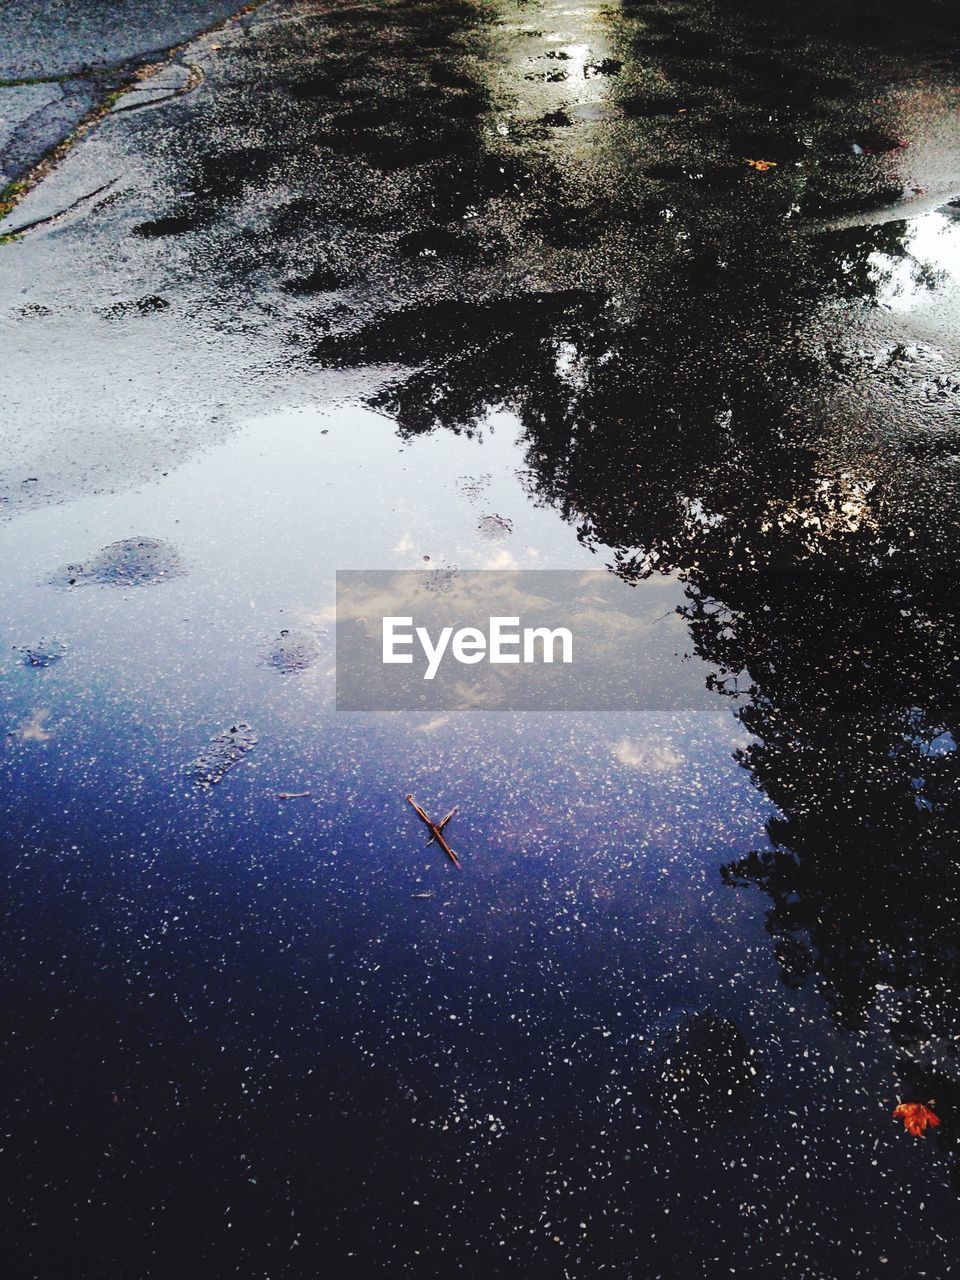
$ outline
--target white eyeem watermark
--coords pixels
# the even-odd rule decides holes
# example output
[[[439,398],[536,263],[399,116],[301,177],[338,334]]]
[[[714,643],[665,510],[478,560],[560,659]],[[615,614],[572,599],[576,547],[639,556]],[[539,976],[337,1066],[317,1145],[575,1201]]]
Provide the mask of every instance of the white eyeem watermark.
[[[451,626],[441,627],[434,642],[427,627],[414,625],[412,616],[384,616],[382,620],[382,663],[387,664],[413,664],[416,639],[425,659],[424,680],[434,680],[447,654],[456,662],[469,666],[486,661],[494,665],[555,663],[558,646],[561,664],[573,663],[573,634],[569,628],[525,627],[520,630],[520,616],[489,616],[486,633],[478,627],[468,626],[455,629]]]

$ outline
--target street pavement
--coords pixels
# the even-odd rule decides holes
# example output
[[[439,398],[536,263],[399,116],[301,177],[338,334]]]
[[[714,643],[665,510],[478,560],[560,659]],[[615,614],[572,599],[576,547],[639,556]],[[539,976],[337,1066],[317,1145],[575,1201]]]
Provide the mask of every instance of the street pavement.
[[[220,22],[240,7],[239,0],[164,0],[146,5],[133,0],[101,0],[93,3],[71,4],[58,0],[25,0],[0,7],[0,188],[23,175],[45,152],[62,140],[106,94],[121,84],[138,65],[163,57],[170,48]]]
[[[128,32],[77,17],[69,39],[31,37],[7,63],[16,72],[69,78],[13,90],[25,146],[46,110],[56,137],[104,91],[118,63],[186,39],[151,78],[131,85],[0,223],[0,853],[0,964],[9,1028],[4,1037],[6,1266],[26,1277],[607,1276],[946,1276],[958,1252],[960,820],[960,63],[952,4],[457,0],[393,4],[274,0],[213,32],[210,6],[138,10]],[[460,569],[611,568],[623,593],[658,592],[648,631],[714,700],[710,711],[574,717],[336,715],[333,711],[335,570],[423,570],[423,589],[456,600]],[[451,809],[462,872],[420,839],[408,792],[432,814]],[[942,1122],[919,1140],[895,1121],[897,1100],[926,1104]]]

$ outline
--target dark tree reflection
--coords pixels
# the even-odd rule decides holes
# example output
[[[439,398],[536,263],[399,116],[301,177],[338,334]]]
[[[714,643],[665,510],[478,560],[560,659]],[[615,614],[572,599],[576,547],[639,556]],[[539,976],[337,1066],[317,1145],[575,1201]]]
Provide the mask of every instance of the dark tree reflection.
[[[867,211],[892,197],[881,164],[852,177],[836,143],[837,97],[850,96],[844,120],[870,112],[839,71],[799,74],[797,42],[786,38],[758,50],[657,12],[631,36],[635,56],[671,58],[675,84],[721,85],[741,101],[700,128],[700,160],[691,151],[648,168],[640,185],[608,185],[590,201],[562,182],[563,152],[530,172],[528,236],[556,247],[593,249],[560,287],[501,288],[493,294],[430,296],[320,336],[314,354],[323,365],[404,367],[386,380],[374,400],[406,436],[436,429],[478,432],[492,408],[512,409],[522,426],[530,495],[561,510],[585,544],[611,557],[614,570],[631,581],[662,571],[680,571],[687,582],[689,628],[698,653],[727,672],[747,672],[751,684],[738,713],[755,741],[740,758],[778,813],[768,826],[769,845],[723,870],[730,885],[757,884],[771,900],[766,921],[786,984],[816,983],[839,1027],[860,1028],[882,991],[896,994],[889,1030],[898,1047],[903,1096],[937,1101],[941,1140],[952,1146],[960,1128],[960,840],[960,650],[956,486],[941,462],[956,445],[955,432],[887,438],[885,451],[836,450],[837,414],[872,415],[871,402],[904,387],[896,345],[879,373],[837,316],[868,317],[889,266],[910,260],[910,227],[896,220],[832,230],[801,228],[792,212]],[[791,185],[762,188],[729,166],[730,151],[761,150],[784,165],[804,154]],[[680,91],[670,99],[640,91],[619,100],[642,140],[651,120],[692,100]],[[928,396],[955,406],[957,388],[940,381]],[[813,16],[833,29],[844,14],[821,6]],[[896,43],[904,33],[890,18],[878,33]],[[777,125],[756,131],[758,101]],[[801,128],[809,128],[816,145],[797,149]]]

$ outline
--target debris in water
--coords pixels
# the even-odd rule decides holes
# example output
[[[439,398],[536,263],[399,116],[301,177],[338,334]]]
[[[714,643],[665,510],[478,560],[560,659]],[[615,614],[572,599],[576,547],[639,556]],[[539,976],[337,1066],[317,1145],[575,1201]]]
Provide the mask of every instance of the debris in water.
[[[459,492],[469,501],[475,503],[482,497],[485,490],[492,480],[492,473],[485,473],[477,476],[466,475],[459,477],[458,482]]]
[[[277,794],[277,799],[284,801],[302,798],[310,798],[313,794],[309,791],[304,791],[295,793],[285,792],[281,792]]]
[[[454,590],[455,581],[460,575],[459,567],[454,566],[447,568],[438,568],[424,572],[423,588],[439,595],[448,594]]]
[[[303,671],[310,667],[320,655],[320,645],[315,635],[305,631],[283,629],[276,638],[265,641],[261,646],[261,661],[283,674],[290,674]]]
[[[110,305],[98,308],[98,313],[108,319],[119,319],[138,314],[146,315],[168,309],[170,305],[169,301],[156,295],[146,295],[137,299],[120,301]]]
[[[428,844],[436,840],[453,863],[460,869],[461,864],[457,856],[447,843],[442,834],[442,829],[457,811],[456,806],[437,824],[433,823],[426,813],[415,801],[412,794],[407,794],[406,799],[431,832],[431,839]]]
[[[900,1103],[893,1111],[893,1117],[903,1119],[905,1130],[914,1136],[923,1136],[928,1126],[935,1128],[941,1124],[940,1119],[926,1104],[914,1102],[912,1103]]]
[[[245,722],[240,722],[213,737],[205,749],[193,764],[192,768],[197,785],[206,787],[219,783],[228,771],[240,763],[243,758],[256,744],[257,738],[250,725]]]
[[[150,537],[138,537],[115,542],[104,548],[90,561],[66,565],[53,579],[54,584],[72,586],[88,583],[121,587],[154,585],[185,574],[186,567],[177,549],[170,543]]]
[[[49,667],[60,661],[66,651],[66,646],[61,640],[40,638],[36,643],[29,645],[13,645],[14,651],[20,653],[22,662],[27,666],[32,668],[41,669]]]
[[[513,522],[507,518],[495,513],[481,517],[477,527],[481,538],[487,541],[501,541],[510,535],[513,531]]]
[[[752,1101],[758,1084],[756,1058],[737,1026],[710,1008],[693,1011],[668,1012],[660,1019],[649,1040],[655,1057],[654,1084],[662,1108],[684,1122],[710,1126]]]
[[[759,172],[765,172],[777,166],[777,162],[759,159],[747,159],[745,163]]]

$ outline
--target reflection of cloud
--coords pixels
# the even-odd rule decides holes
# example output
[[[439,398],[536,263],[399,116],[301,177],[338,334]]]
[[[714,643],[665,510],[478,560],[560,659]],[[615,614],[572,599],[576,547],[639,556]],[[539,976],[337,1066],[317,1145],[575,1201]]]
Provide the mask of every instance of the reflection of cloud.
[[[40,708],[34,711],[30,719],[22,723],[13,733],[23,741],[47,742],[54,737],[53,731],[44,727],[49,720],[50,710]]]
[[[640,637],[659,635],[664,627],[664,603],[675,607],[681,592],[676,580],[666,577],[629,588],[612,575],[596,570],[585,570],[575,579],[579,589],[571,590],[571,575],[563,571],[522,571],[506,565],[499,575],[491,572],[492,561],[485,570],[452,572],[441,593],[422,594],[430,575],[418,570],[377,571],[339,579],[335,617],[338,622],[354,621],[364,626],[369,635],[379,639],[383,616],[414,616],[416,626],[425,621],[432,630],[444,625],[459,627],[467,622],[483,627],[490,616],[519,616],[522,626],[535,625],[568,626],[589,645],[592,660],[614,659],[629,641],[638,646]],[[683,622],[670,609],[669,619],[680,632]],[[312,621],[329,622],[327,611],[311,615]]]
[[[402,705],[421,714],[454,707],[481,709],[685,709],[711,706],[713,697],[706,679],[710,669],[688,650],[689,640],[678,606],[683,600],[683,583],[667,575],[631,586],[605,570],[450,570],[438,571],[402,570],[338,571],[336,633],[338,693],[340,709]],[[395,663],[382,661],[385,618],[405,620],[392,624]],[[507,655],[494,661],[494,619],[502,620],[499,630]],[[544,657],[543,632],[559,632],[547,650],[554,660]],[[460,654],[462,642],[475,647],[473,654]],[[567,632],[572,639],[572,659],[567,659]],[[442,575],[443,591],[433,589],[435,580]],[[481,633],[478,641],[470,637],[465,627]]]
[[[485,685],[473,685],[463,681],[452,683],[450,696],[454,704],[465,709],[483,710],[500,709],[504,704],[504,694],[501,685],[501,677],[493,676],[487,679]],[[484,667],[485,672],[490,672],[492,668]]]
[[[683,589],[676,580],[663,577],[631,588],[606,571],[443,570],[442,591],[432,589],[438,571],[383,570],[338,572],[337,643],[342,696],[348,684],[365,705],[373,705],[378,697],[390,706],[401,693],[411,710],[453,706],[490,709],[518,704],[539,708],[561,705],[674,707],[702,705],[706,694],[704,670],[686,660],[682,648],[686,635],[677,607]],[[474,664],[458,662],[453,639],[466,625],[489,637],[493,618],[506,619],[507,661],[492,662],[482,654]],[[544,662],[537,644],[531,661],[521,656],[537,628],[567,631],[572,637],[572,661]],[[411,619],[395,626],[395,640],[403,665],[382,663],[384,618]],[[437,683],[423,684],[432,654]]]
[[[429,733],[434,732],[448,724],[450,719],[449,714],[442,714],[434,717],[428,721],[415,726],[415,732],[422,733]]]
[[[483,561],[481,568],[485,570],[513,570],[518,568],[518,564],[512,552],[505,548],[501,548]]]
[[[336,624],[338,618],[336,601],[322,606],[315,611],[305,615],[307,622],[321,628],[326,628]]]
[[[652,773],[669,772],[675,771],[683,764],[684,758],[677,750],[668,743],[643,740],[637,742],[623,736],[613,748],[613,753],[618,762],[626,767]]]

